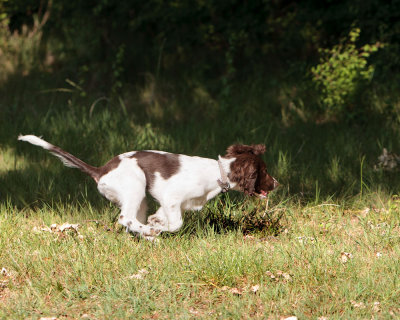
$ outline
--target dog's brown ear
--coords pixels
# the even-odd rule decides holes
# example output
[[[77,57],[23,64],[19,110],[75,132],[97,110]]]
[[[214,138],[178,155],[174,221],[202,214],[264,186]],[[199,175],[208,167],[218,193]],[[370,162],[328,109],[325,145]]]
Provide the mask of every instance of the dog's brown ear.
[[[255,192],[255,187],[257,179],[258,173],[256,164],[252,161],[247,161],[246,157],[241,157],[230,165],[232,170],[229,176],[230,179],[238,184],[240,190],[246,194],[251,195]]]
[[[258,144],[256,145],[252,145],[253,151],[254,154],[259,155],[264,154],[266,150],[266,146],[262,144]]]
[[[265,145],[261,144],[256,144],[258,145],[250,145],[252,146],[246,145],[233,145],[227,148],[227,152],[226,156],[233,156],[241,154],[249,153],[257,155],[261,155],[261,154],[265,153],[266,149]]]

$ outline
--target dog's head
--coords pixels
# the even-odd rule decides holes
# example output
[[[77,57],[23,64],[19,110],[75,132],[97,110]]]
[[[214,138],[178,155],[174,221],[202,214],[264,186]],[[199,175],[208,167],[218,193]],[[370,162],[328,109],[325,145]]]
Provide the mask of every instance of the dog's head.
[[[260,156],[266,151],[265,145],[260,144],[256,145],[233,145],[228,148],[225,157],[228,158],[235,158],[235,159],[230,166],[231,171],[229,175],[229,179],[238,184],[238,189],[248,195],[256,195],[262,198],[266,197],[269,192],[273,190],[279,185],[276,179],[269,175],[265,164]]]

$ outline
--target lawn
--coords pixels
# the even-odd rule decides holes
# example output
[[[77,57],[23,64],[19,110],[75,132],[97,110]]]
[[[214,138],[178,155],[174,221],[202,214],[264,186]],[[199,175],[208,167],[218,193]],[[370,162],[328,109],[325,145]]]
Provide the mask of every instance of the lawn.
[[[399,283],[400,267],[398,261],[400,251],[399,198],[385,199],[374,193],[373,198],[379,206],[357,210],[345,209],[341,204],[323,203],[315,205],[276,204],[272,198],[267,213],[276,226],[268,232],[242,232],[240,225],[223,230],[203,218],[213,210],[221,216],[235,215],[235,205],[229,197],[221,196],[200,213],[187,213],[185,227],[177,234],[164,234],[156,244],[129,235],[113,221],[117,210],[109,206],[98,212],[88,204],[80,206],[56,205],[34,209],[18,209],[9,204],[1,205],[0,242],[1,246],[0,263],[2,269],[0,279],[1,317],[16,319],[55,317],[59,319],[120,319],[124,318],[169,319],[203,318],[208,319],[279,319],[288,317],[329,319],[358,318],[395,318],[399,316]],[[62,231],[59,227],[66,222],[78,224]]]
[[[374,170],[382,145],[394,148],[398,145],[395,132],[376,130],[379,123],[372,122],[368,131],[361,126],[349,127],[339,123],[317,124],[299,122],[287,127],[277,124],[272,115],[241,120],[235,114],[225,118],[223,126],[215,123],[214,119],[171,125],[169,120],[143,122],[135,119],[130,112],[108,105],[94,110],[78,99],[71,102],[56,102],[66,108],[41,108],[37,103],[34,118],[13,110],[13,125],[3,119],[0,167],[1,190],[0,221],[0,317],[12,319],[35,319],[46,318],[69,319],[115,319],[132,318],[155,319],[279,319],[294,316],[300,319],[400,318],[400,263],[400,199],[396,194],[396,171]],[[76,170],[64,167],[56,158],[39,148],[16,141],[18,133],[43,135],[45,139],[67,150],[93,165],[100,165],[116,154],[136,149],[158,149],[216,158],[232,142],[265,143],[267,148],[266,160],[270,173],[280,181],[281,187],[270,195],[268,203],[230,191],[209,202],[201,212],[186,212],[184,226],[177,234],[163,234],[155,244],[125,232],[116,222],[119,211],[98,194],[94,182]],[[151,213],[158,205],[149,199]]]

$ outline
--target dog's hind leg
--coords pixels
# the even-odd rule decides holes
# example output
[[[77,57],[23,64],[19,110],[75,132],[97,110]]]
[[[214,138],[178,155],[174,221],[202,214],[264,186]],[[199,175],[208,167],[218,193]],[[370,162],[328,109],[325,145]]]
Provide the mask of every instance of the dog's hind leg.
[[[122,203],[121,208],[121,213],[119,217],[118,222],[127,228],[128,231],[132,232],[137,233],[145,238],[149,240],[154,240],[154,237],[158,235],[162,231],[155,227],[143,224],[140,220],[145,215],[145,211],[147,207],[146,202],[144,190],[141,192],[136,189],[137,193],[128,198]]]
[[[159,229],[151,226],[145,225],[145,218],[147,206],[145,196],[146,181],[142,170],[137,167],[131,161],[124,159],[117,169],[111,171],[106,175],[101,178],[98,184],[98,189],[106,198],[115,203],[122,209],[119,217],[118,222],[127,228],[127,231],[138,233],[142,236],[150,240],[154,240],[154,237],[160,233]]]

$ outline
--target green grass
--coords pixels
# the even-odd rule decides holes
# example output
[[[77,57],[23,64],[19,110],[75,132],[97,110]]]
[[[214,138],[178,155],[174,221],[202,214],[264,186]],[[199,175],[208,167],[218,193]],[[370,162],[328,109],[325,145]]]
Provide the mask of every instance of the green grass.
[[[111,219],[116,212],[111,207],[98,213],[86,207],[62,206],[20,211],[9,205],[2,205],[0,227],[0,266],[6,268],[8,275],[2,275],[0,316],[14,319],[48,317],[105,319],[126,318],[203,318],[207,319],[283,317],[293,315],[304,318],[325,316],[331,318],[387,318],[400,316],[398,302],[400,297],[399,284],[400,269],[398,259],[400,252],[399,203],[397,199],[388,206],[367,212],[362,210],[349,210],[328,203],[315,206],[291,206],[283,208],[285,215],[281,222],[285,229],[276,236],[244,235],[240,229],[216,232],[212,224],[197,226],[191,221],[192,232],[184,231],[172,236],[165,234],[157,244],[139,240],[121,230]],[[63,233],[40,231],[41,227],[66,222],[79,223],[79,235],[70,230]],[[340,259],[342,251],[352,253],[353,258],[344,264]],[[141,279],[134,278],[142,268],[146,270]],[[231,292],[232,287],[241,290],[240,296]],[[250,290],[255,284],[260,286],[256,294]],[[279,276],[281,272],[289,274],[289,279]],[[354,307],[355,303],[362,303],[364,307]]]
[[[0,318],[19,319],[39,319],[43,317],[105,319],[141,318],[148,319],[252,319],[279,318],[296,315],[299,319],[325,317],[331,319],[400,318],[399,299],[400,209],[398,172],[374,171],[374,165],[384,146],[395,152],[400,149],[400,137],[397,122],[378,111],[359,121],[352,122],[320,121],[288,107],[294,98],[281,96],[282,89],[276,84],[243,85],[232,89],[232,97],[217,97],[200,86],[190,87],[176,95],[156,92],[153,101],[143,101],[149,95],[147,85],[121,97],[99,100],[101,96],[53,90],[67,85],[52,75],[33,75],[11,78],[0,87],[0,267],[6,270],[0,276]],[[19,133],[39,135],[93,165],[102,165],[114,155],[131,150],[156,149],[215,158],[233,143],[266,143],[267,151],[264,157],[270,173],[282,184],[270,197],[267,212],[265,203],[231,191],[210,201],[202,212],[186,212],[184,227],[177,234],[163,234],[157,244],[140,240],[122,230],[115,221],[119,211],[100,196],[93,181],[77,170],[66,168],[55,158],[39,148],[16,140]],[[43,231],[44,227],[65,222],[80,224],[79,234],[69,230],[63,233]],[[352,253],[352,258],[345,263],[340,260],[343,252]],[[150,201],[150,214],[158,205]],[[250,290],[255,284],[260,286],[256,294]]]

